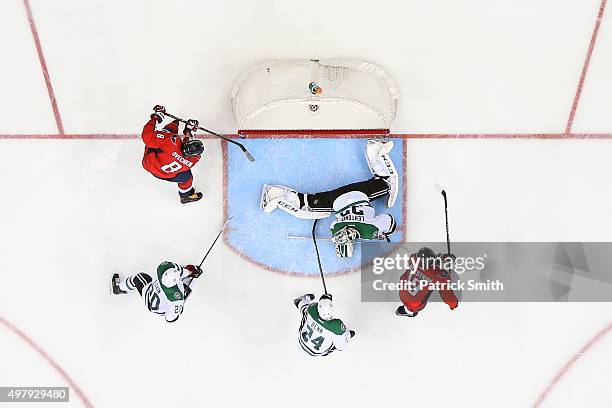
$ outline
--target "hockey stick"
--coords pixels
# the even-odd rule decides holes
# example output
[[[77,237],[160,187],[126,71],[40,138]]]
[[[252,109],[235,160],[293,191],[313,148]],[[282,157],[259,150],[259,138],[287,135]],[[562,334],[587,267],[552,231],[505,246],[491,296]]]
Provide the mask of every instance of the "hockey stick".
[[[224,231],[226,226],[232,218],[233,217],[228,217],[224,224],[209,248],[197,268],[200,269],[205,260],[208,256],[220,237]],[[185,303],[188,298],[189,298],[192,291],[189,285],[186,285],[186,289],[190,291],[185,295]]]
[[[310,237],[298,235],[287,234],[286,238],[288,239],[301,240],[309,240],[313,238],[311,237]],[[320,236],[315,239],[327,241],[332,241],[333,238],[329,237],[320,237]],[[358,238],[353,241],[354,242],[362,242],[365,240]]]
[[[198,266],[198,268],[200,268],[208,256],[218,240],[224,231],[227,225],[232,218],[233,217],[228,217],[224,224],[209,248]]]
[[[313,223],[312,232],[312,238],[315,248],[320,274],[322,281],[324,289],[324,293],[327,295],[328,293],[326,288],[326,284],[323,272],[321,263],[320,256],[316,239],[315,231],[318,219],[315,219]]]
[[[442,189],[441,193],[444,199],[445,218],[446,224],[446,232],[447,248],[447,252],[450,256],[451,252],[450,244],[449,229],[448,215],[447,206],[447,195],[444,189],[443,191]]]
[[[231,139],[210,130],[202,127],[197,128],[201,130],[222,139],[233,144],[237,145],[243,152],[249,161],[254,162],[255,158],[252,155],[246,148],[244,145]],[[187,121],[183,119],[171,114],[166,112],[165,115],[169,117],[177,120],[183,123],[187,123]]]
[[[446,221],[446,234],[447,248],[447,252],[450,256],[451,252],[450,244],[449,229],[448,215],[447,204],[447,195],[445,191],[440,185],[436,183],[435,186],[436,190],[438,190],[442,195],[444,199],[445,223]]]

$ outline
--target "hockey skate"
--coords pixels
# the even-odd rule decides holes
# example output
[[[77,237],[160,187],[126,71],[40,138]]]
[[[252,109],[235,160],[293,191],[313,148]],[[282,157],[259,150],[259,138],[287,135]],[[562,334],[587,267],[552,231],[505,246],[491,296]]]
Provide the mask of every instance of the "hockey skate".
[[[296,308],[299,308],[299,304],[306,298],[310,299],[309,300],[309,301],[313,301],[315,298],[316,297],[312,294],[306,294],[298,298],[294,299],[294,301],[293,301]]]
[[[408,317],[413,317],[417,316],[418,312],[411,312],[406,309],[404,305],[398,307],[395,313],[397,316]]]
[[[120,289],[119,285],[120,281],[120,278],[118,273],[114,273],[112,277],[111,282],[111,293],[115,295],[126,294],[127,294],[127,292]]]
[[[399,176],[389,154],[393,147],[394,146],[393,141],[387,140],[371,139],[367,141],[366,152],[366,158],[370,171],[375,175],[384,179],[389,187],[387,207],[389,208],[393,207],[397,197],[398,191]]]
[[[192,202],[199,201],[203,196],[204,195],[200,192],[196,192],[193,188],[188,194],[190,195],[182,195],[180,196],[180,200],[181,204],[186,204]]]

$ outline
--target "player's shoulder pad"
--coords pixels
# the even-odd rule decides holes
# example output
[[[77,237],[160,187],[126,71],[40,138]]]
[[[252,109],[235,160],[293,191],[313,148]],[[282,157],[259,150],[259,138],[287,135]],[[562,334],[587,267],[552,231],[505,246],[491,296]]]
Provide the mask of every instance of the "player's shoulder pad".
[[[162,273],[171,268],[176,268],[178,269],[182,267],[173,262],[169,261],[162,261],[157,268],[158,276],[162,277],[161,276]]]
[[[333,333],[337,335],[343,335],[346,331],[346,327],[343,322],[339,319],[324,320],[320,318],[317,307],[318,303],[314,302],[308,305],[307,311],[311,316],[317,323]]]
[[[337,335],[341,335],[345,333],[346,331],[346,327],[342,320],[338,319],[333,319],[327,322],[330,324],[326,327],[335,334]]]

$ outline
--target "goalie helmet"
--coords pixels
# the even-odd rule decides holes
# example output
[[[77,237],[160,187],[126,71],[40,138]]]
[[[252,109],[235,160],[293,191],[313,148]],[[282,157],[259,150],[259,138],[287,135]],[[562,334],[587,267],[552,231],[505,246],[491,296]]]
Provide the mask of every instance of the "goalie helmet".
[[[346,226],[335,233],[332,239],[338,257],[352,257],[353,253],[355,239],[359,238],[360,236],[359,232],[355,228]]]
[[[168,269],[163,273],[160,281],[163,286],[170,288],[176,286],[181,279],[183,272],[183,268],[174,263],[174,267]]]
[[[328,294],[323,294],[320,298],[317,306],[317,310],[320,318],[324,320],[331,320],[333,317],[333,312],[332,295]]]
[[[204,147],[202,141],[197,139],[189,139],[182,142],[181,148],[182,152],[185,157],[189,157],[198,156],[202,154],[204,150]]]

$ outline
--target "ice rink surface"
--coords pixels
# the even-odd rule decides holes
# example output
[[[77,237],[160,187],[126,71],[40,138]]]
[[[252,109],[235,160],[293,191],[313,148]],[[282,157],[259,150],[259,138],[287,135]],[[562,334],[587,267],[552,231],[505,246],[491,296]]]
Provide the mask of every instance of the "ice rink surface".
[[[225,244],[215,248],[179,322],[171,326],[145,311],[136,295],[116,299],[107,293],[110,273],[150,272],[162,259],[197,263],[224,219],[224,150],[216,140],[205,140],[207,154],[195,170],[195,182],[206,197],[199,203],[180,208],[174,186],[157,181],[141,169],[142,142],[132,136],[139,133],[155,103],[162,103],[175,113],[199,118],[208,127],[225,133],[235,132],[228,99],[233,80],[246,65],[269,58],[364,58],[384,66],[398,83],[401,95],[400,110],[392,132],[431,137],[406,140],[406,240],[438,241],[444,236],[437,182],[449,192],[452,239],[458,241],[612,241],[610,199],[612,108],[612,27],[605,0],[429,1],[226,1],[136,1],[2,0],[0,18],[0,90],[0,150],[3,159],[0,264],[0,385],[70,385],[74,407],[351,407],[412,405],[434,407],[607,407],[611,406],[612,308],[609,304],[566,303],[461,304],[454,312],[434,302],[415,319],[401,320],[393,314],[396,304],[361,304],[359,273],[328,278],[338,314],[358,334],[347,351],[311,361],[299,354],[296,336],[300,318],[290,300],[306,292],[321,293],[320,280],[272,273],[242,258]],[[232,225],[236,232],[250,228],[246,223]],[[479,138],[503,133],[513,138]],[[453,138],[453,134],[472,134],[470,138]]]

